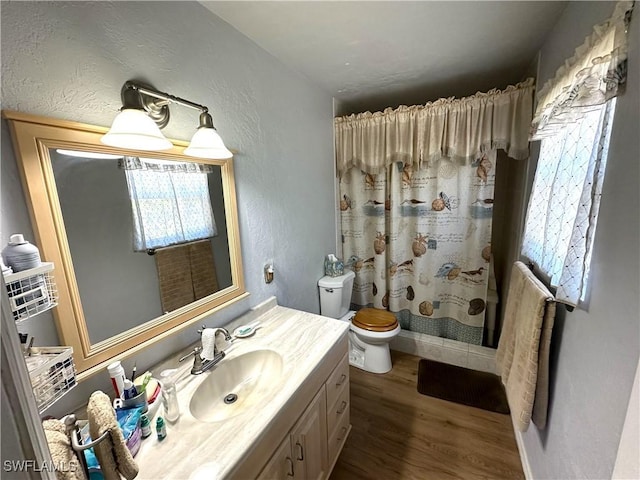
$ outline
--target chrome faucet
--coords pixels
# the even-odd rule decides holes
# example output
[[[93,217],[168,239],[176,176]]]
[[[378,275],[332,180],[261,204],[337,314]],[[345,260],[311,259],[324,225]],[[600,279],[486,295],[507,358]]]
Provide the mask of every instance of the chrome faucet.
[[[232,336],[231,335],[227,329],[223,327],[216,327],[214,335],[217,336],[219,332],[224,334],[224,338],[226,342],[230,342],[232,340]],[[214,355],[218,352],[217,348],[218,347],[214,345]],[[200,329],[199,333],[203,332]]]
[[[190,374],[198,375],[207,371],[221,361],[225,356],[225,351],[219,351],[214,341],[214,358],[210,360],[206,360],[201,357],[201,354],[203,349],[201,345],[196,346],[192,351],[179,359],[179,363],[193,355],[194,359],[194,363]],[[232,338],[227,329],[221,327],[215,328],[214,337],[217,337],[218,333],[223,333],[227,342],[231,340]],[[204,325],[201,330],[197,332],[201,334],[205,327]]]

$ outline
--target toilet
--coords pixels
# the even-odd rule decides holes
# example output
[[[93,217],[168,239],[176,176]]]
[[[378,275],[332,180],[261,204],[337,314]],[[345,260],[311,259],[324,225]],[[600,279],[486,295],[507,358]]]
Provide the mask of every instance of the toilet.
[[[335,277],[326,276],[321,278],[318,283],[320,298],[321,315],[350,322],[349,341],[349,361],[351,365],[366,371],[374,373],[385,373],[390,371],[392,366],[389,348],[389,341],[400,333],[400,326],[393,314],[384,310],[372,308],[364,308],[356,312],[349,310],[355,273],[346,269],[343,275]]]

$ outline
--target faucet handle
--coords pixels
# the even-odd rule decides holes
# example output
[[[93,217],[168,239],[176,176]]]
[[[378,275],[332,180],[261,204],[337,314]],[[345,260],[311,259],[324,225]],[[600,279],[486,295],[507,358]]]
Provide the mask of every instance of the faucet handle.
[[[200,346],[196,346],[191,352],[185,355],[179,359],[179,363],[191,357],[192,355],[196,357],[196,360],[202,351],[202,347]]]
[[[201,329],[196,330],[198,331],[196,332],[201,335],[203,333],[204,329],[208,328],[209,327],[205,327],[207,326],[203,324],[201,328]]]

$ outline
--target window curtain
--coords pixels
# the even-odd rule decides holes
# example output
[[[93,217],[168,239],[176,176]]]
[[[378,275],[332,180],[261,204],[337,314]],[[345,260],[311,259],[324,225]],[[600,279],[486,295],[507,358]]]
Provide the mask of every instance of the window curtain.
[[[557,72],[555,77],[543,87],[532,124],[532,140],[542,140],[536,174],[527,212],[522,249],[522,254],[536,264],[537,268],[550,277],[551,286],[557,287],[556,300],[576,307],[585,296],[592,247],[603,182],[616,95],[620,94],[626,79],[626,31],[633,2],[618,2],[612,17],[607,22],[594,27],[594,31]]]
[[[634,3],[630,1],[623,1],[616,4],[612,17],[602,24],[595,26],[592,33],[575,51],[574,56],[566,60],[563,66],[558,69],[553,79],[547,81],[538,94],[538,101],[531,128],[531,140],[538,140],[551,136],[560,131],[567,125],[574,123],[593,110],[599,110],[601,105],[622,92],[626,80],[627,62],[627,31]]]
[[[444,157],[465,165],[475,161],[485,153],[497,149],[504,149],[510,157],[521,160],[528,158],[528,135],[533,109],[533,78],[500,91],[496,89],[460,99],[445,98],[419,106],[405,106],[374,113],[367,112],[334,119],[337,167],[341,175],[353,166],[369,174],[385,173],[386,168],[397,162],[411,165],[418,169]]]
[[[552,137],[545,138],[542,142],[538,165],[529,204],[523,240],[522,254],[535,262],[540,270],[550,277],[551,286],[557,287],[556,300],[575,306],[583,295],[588,274],[591,248],[595,231],[605,170],[615,98],[596,110],[591,110],[578,121],[568,125]]]
[[[193,169],[192,164],[176,164],[186,165],[186,169],[172,165],[166,169],[161,168],[157,162],[147,162],[142,161],[140,165],[152,166],[131,169],[120,163],[125,171],[132,209],[134,232],[134,251],[142,251],[209,238],[218,235],[211,204],[206,173],[198,171],[185,171]],[[128,161],[136,163],[140,159],[133,161],[130,156]]]
[[[118,161],[118,168],[125,170],[142,170],[160,172],[204,173],[215,173],[220,167],[215,165],[186,162],[182,162],[154,159],[144,158],[133,156],[125,156]]]

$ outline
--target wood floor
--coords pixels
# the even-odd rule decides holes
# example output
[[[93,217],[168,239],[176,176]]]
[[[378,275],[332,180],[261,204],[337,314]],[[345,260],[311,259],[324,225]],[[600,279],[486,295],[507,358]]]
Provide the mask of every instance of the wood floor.
[[[329,480],[372,479],[390,480],[411,479],[524,479],[510,416],[448,402],[417,393],[417,373],[419,357],[392,351],[393,371],[383,375],[371,374],[350,366],[351,422],[353,428]]]

